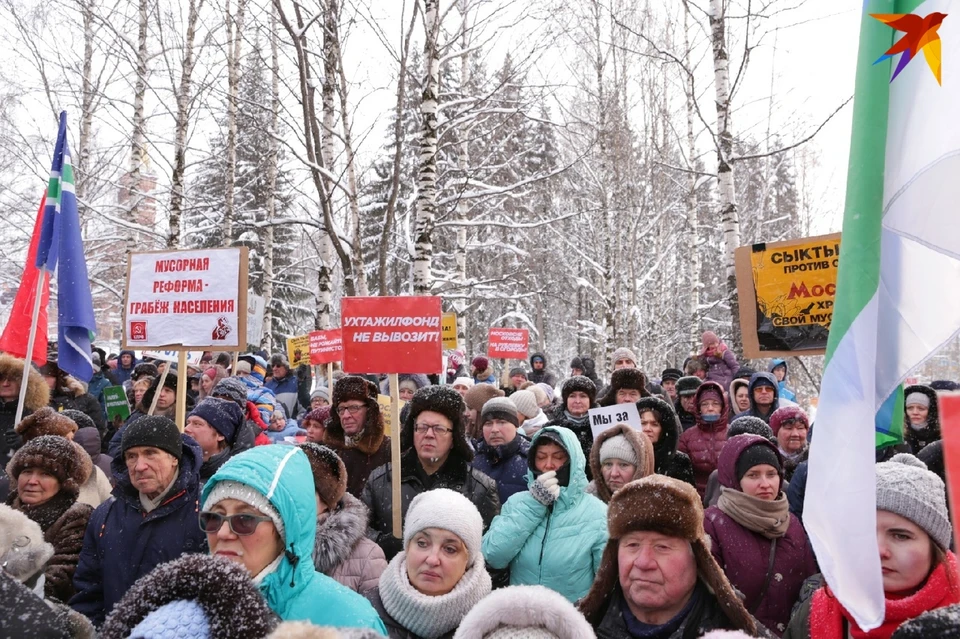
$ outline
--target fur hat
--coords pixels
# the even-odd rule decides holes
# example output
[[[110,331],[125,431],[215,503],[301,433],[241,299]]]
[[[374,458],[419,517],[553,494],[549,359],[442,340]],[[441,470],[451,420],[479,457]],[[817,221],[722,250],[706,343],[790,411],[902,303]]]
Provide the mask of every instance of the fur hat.
[[[477,411],[478,414],[482,409],[486,402],[495,397],[502,397],[505,395],[504,391],[491,384],[476,384],[466,392],[463,398],[466,405],[469,409]]]
[[[403,546],[406,550],[415,534],[427,528],[438,528],[450,531],[462,540],[468,552],[468,566],[472,566],[478,557],[482,558],[481,551],[481,543],[483,531],[483,520],[475,505],[461,493],[445,488],[438,488],[421,493],[414,498],[408,507],[403,526]]]
[[[770,420],[769,424],[774,435],[777,435],[783,423],[790,420],[798,420],[805,424],[809,429],[809,419],[806,413],[798,406],[783,406],[774,411],[770,416]]]
[[[362,429],[349,445],[368,455],[375,453],[381,446],[385,437],[383,420],[377,400],[378,390],[375,384],[360,375],[344,375],[333,386],[330,417],[324,436],[324,443],[338,450],[348,447],[346,435],[336,409],[341,403],[351,400],[364,402],[367,408],[366,417]]]
[[[264,639],[382,639],[382,635],[373,629],[365,628],[338,628],[317,626],[308,622],[300,621],[284,621],[278,625],[274,631]]]
[[[182,436],[175,422],[164,416],[142,416],[123,428],[121,440],[121,456],[132,447],[143,446],[151,446],[167,452],[179,460],[183,457],[183,443]]]
[[[353,400],[365,402],[369,408],[372,404],[376,404],[376,400],[378,395],[378,390],[376,386],[364,378],[356,375],[346,375],[336,382],[333,389],[332,402],[334,409],[342,403]]]
[[[614,350],[611,357],[611,370],[613,370],[618,360],[622,359],[626,359],[632,362],[634,366],[637,366],[638,359],[634,352],[628,348],[624,347],[621,347]]]
[[[50,391],[43,377],[36,369],[31,366],[28,372],[27,391],[25,401],[25,411],[35,411],[48,405],[50,401]],[[16,380],[19,384],[22,380],[24,360],[5,353],[0,353],[0,377]]]
[[[0,503],[0,565],[5,573],[21,582],[25,582],[44,569],[54,552],[53,546],[45,541],[43,533],[39,525],[21,512],[6,505]]]
[[[593,623],[597,623],[618,585],[618,541],[630,531],[653,531],[690,542],[697,565],[698,577],[713,593],[721,609],[735,628],[756,636],[757,626],[709,550],[709,541],[703,526],[704,511],[700,497],[692,485],[659,474],[630,482],[612,496],[608,509],[609,540],[604,550],[600,566],[590,590],[579,606],[585,617]]]
[[[155,378],[160,374],[157,366],[151,362],[141,362],[135,366],[131,374],[131,378],[134,382],[142,377],[148,377]]]
[[[92,428],[96,429],[96,426],[93,420],[87,414],[75,409],[68,409],[61,412],[62,415],[72,420],[77,425],[78,429],[87,428]]]
[[[467,462],[472,461],[474,456],[473,450],[467,440],[463,415],[465,408],[463,399],[458,392],[447,386],[428,386],[417,391],[413,397],[407,405],[408,411],[401,434],[401,450],[413,449],[414,444],[413,431],[417,417],[424,411],[431,411],[439,413],[447,418],[451,422],[453,430],[453,446],[451,452],[451,456],[457,456]]]
[[[676,383],[676,391],[679,396],[683,396],[694,395],[703,382],[701,379],[695,376],[683,376]]]
[[[730,423],[727,434],[728,440],[736,436],[744,434],[751,434],[763,437],[771,441],[775,441],[776,437],[768,424],[761,419],[753,416],[746,415],[735,419]]]
[[[934,473],[928,470],[923,462],[909,454],[901,453],[893,456],[889,461],[876,464],[876,506],[878,510],[888,511],[908,519],[921,528],[944,550],[950,547],[952,536],[952,528],[946,504],[945,490],[942,480]]]
[[[336,508],[346,491],[347,481],[347,470],[341,458],[330,448],[313,443],[307,442],[299,445],[307,456],[313,474],[315,491],[326,506],[331,510]]]
[[[269,362],[269,365],[271,368],[279,366],[287,368],[288,372],[290,369],[290,365],[287,359],[285,354],[277,353],[272,355]]]
[[[461,622],[453,639],[595,639],[594,631],[575,606],[559,593],[540,585],[512,586],[493,591],[470,610]]]
[[[520,420],[518,409],[511,397],[495,397],[487,401],[484,405],[478,421],[481,426],[486,420],[499,419],[506,421],[519,428]],[[518,393],[523,391],[517,391],[514,395]]]
[[[23,441],[27,442],[34,438],[46,435],[53,435],[61,437],[66,437],[78,430],[78,424],[71,419],[49,407],[44,407],[26,417],[16,425],[15,431],[22,436]]]
[[[122,639],[130,636],[157,637],[185,637],[194,635],[174,634],[176,621],[167,614],[174,611],[169,606],[175,602],[190,603],[189,609],[182,609],[194,622],[199,608],[208,627],[210,637],[263,637],[275,627],[277,620],[243,566],[223,558],[206,554],[189,553],[161,565],[137,581],[115,606],[101,628],[98,636],[102,639]],[[133,633],[133,629],[139,626],[145,630],[148,625],[152,631],[143,634]]]
[[[509,369],[509,377],[513,378],[512,377],[516,376],[521,375],[525,378],[527,377],[527,372],[523,366],[519,366]]]
[[[636,460],[637,468],[632,479],[634,480],[651,475],[655,472],[655,455],[654,448],[649,439],[645,434],[625,424],[618,424],[599,433],[595,439],[589,455],[589,465],[594,479],[598,498],[608,504],[613,493],[602,479],[603,448],[610,445],[611,440],[620,440],[628,446]],[[631,461],[623,457],[618,457],[626,461]]]
[[[619,390],[626,389],[637,390],[642,398],[650,395],[647,389],[648,380],[643,372],[635,368],[622,368],[613,372],[611,379],[610,385],[605,395],[600,402],[600,406],[608,406],[617,404],[616,396]]]
[[[958,620],[960,620],[960,603],[929,610],[901,624],[897,630],[892,634],[891,639],[957,639],[960,635],[960,629],[958,629]]]
[[[38,468],[57,478],[60,485],[60,490],[72,496],[78,495],[80,488],[87,480],[92,469],[92,464],[83,464],[83,457],[87,454],[70,440],[64,437],[48,435],[31,439],[19,449],[7,465],[6,471],[15,486],[22,471],[28,468]]]
[[[532,389],[535,385],[527,389],[514,392],[509,398],[515,406],[520,416],[524,419],[532,419],[538,415],[540,410],[535,392]]]
[[[589,398],[591,408],[596,406],[596,400],[597,388],[593,381],[587,377],[582,375],[579,375],[571,377],[564,382],[561,393],[564,408],[570,395],[574,392],[583,392],[587,394]]]

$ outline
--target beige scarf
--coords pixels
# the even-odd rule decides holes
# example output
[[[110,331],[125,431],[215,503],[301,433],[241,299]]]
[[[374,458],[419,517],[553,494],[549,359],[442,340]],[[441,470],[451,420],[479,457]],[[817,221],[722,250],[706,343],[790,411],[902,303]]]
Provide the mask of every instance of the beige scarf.
[[[776,499],[770,501],[757,498],[746,494],[738,490],[722,487],[720,497],[717,505],[719,509],[733,519],[736,523],[769,539],[779,538],[785,535],[790,523],[789,504],[784,493],[780,492]]]

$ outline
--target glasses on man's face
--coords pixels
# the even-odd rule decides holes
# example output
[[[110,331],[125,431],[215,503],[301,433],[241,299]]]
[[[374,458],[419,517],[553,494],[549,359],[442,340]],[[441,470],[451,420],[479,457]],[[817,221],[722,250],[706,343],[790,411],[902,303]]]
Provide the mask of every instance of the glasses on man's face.
[[[351,415],[356,415],[359,411],[365,407],[364,405],[352,405],[348,406],[341,406],[337,407],[336,411],[338,415],[343,415],[347,413]]]
[[[417,434],[424,434],[432,430],[436,436],[443,436],[452,433],[452,429],[441,425],[423,424],[415,424],[414,429]]]
[[[228,516],[212,512],[201,512],[199,518],[200,529],[207,534],[216,534],[222,527],[224,520],[228,522],[230,530],[235,534],[239,536],[245,536],[252,535],[255,531],[260,522],[272,521],[270,517],[254,515],[247,513],[241,513]]]

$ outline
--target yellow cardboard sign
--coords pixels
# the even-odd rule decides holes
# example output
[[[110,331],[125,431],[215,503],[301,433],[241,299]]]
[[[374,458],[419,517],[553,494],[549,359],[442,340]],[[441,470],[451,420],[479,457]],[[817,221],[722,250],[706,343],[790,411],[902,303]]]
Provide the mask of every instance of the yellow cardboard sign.
[[[380,407],[380,413],[383,418],[384,428],[384,432],[386,436],[392,436],[391,397],[388,395],[378,394],[377,401]],[[399,400],[399,406],[401,412],[406,402]]]
[[[441,325],[442,343],[444,349],[458,349],[457,330],[457,317],[456,313],[443,313],[441,317]]]
[[[300,363],[310,364],[310,346],[309,335],[301,335],[303,336],[287,337],[286,344],[287,354],[291,367],[296,368]]]

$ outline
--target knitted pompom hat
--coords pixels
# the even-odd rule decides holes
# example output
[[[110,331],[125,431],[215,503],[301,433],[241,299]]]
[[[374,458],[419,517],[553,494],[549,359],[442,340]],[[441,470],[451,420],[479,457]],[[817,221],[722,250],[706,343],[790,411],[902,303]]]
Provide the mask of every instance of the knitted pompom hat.
[[[925,531],[941,549],[947,550],[951,544],[952,528],[946,505],[944,482],[934,473],[928,470],[924,463],[912,455],[904,453],[894,455],[890,460],[876,464],[876,508],[897,514],[909,520]]]
[[[475,411],[480,412],[487,401],[495,397],[503,397],[505,392],[491,384],[476,384],[467,391],[463,398],[468,408]]]
[[[531,419],[537,416],[540,411],[536,396],[532,389],[519,390],[510,395],[509,399],[515,405],[518,412],[521,417],[521,422],[525,419]]]
[[[15,487],[19,475],[27,468],[38,468],[55,477],[59,481],[61,491],[73,496],[78,495],[80,488],[88,479],[93,466],[84,464],[81,455],[87,455],[70,440],[64,437],[45,435],[30,440],[19,449],[7,465],[6,471]]]
[[[447,530],[455,534],[465,544],[468,554],[468,567],[473,565],[478,557],[481,557],[481,544],[483,529],[482,517],[474,504],[463,495],[450,489],[440,488],[424,492],[416,496],[411,502],[406,515],[403,528],[403,545],[406,550],[415,535],[424,529],[433,528]]]

